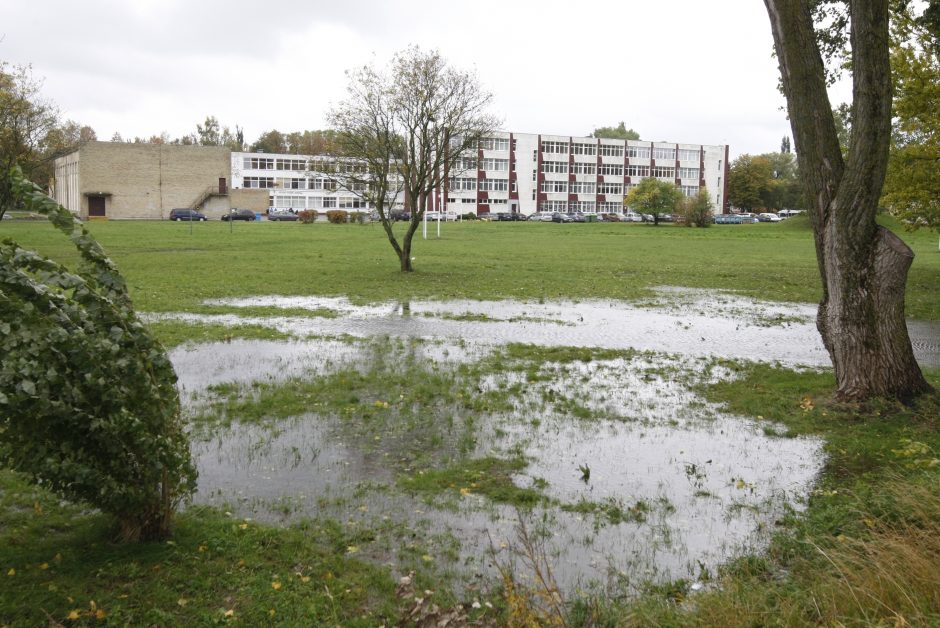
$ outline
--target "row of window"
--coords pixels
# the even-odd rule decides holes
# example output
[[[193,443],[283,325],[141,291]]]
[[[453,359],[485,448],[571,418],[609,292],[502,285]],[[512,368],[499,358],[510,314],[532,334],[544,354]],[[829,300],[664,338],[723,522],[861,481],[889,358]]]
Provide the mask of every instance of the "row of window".
[[[541,193],[560,193],[583,194],[593,194],[597,193],[598,185],[593,182],[577,182],[555,181],[543,181],[540,186]],[[621,192],[605,192],[610,194],[618,193],[622,193],[622,184],[620,187]],[[608,184],[602,184],[601,187],[603,187]],[[617,184],[609,184],[613,186]]]
[[[484,150],[509,151],[509,138],[482,138],[479,143],[479,148]]]
[[[476,178],[462,177],[451,177],[448,182],[448,189],[455,191],[473,191],[478,189],[482,191],[509,191],[509,183],[508,179],[496,179],[486,178],[478,180]],[[515,191],[515,184],[513,184],[513,191]]]
[[[659,160],[666,160],[675,161],[678,153],[679,160],[688,161],[699,161],[701,157],[700,150],[682,149],[677,150],[673,147],[656,147],[642,146],[601,144],[601,145],[578,143],[574,142],[552,141],[545,140],[541,142],[542,153],[558,154],[594,155],[598,153],[602,156],[642,158],[653,158]]]
[[[570,169],[572,174],[595,174],[599,168],[594,164],[575,163],[571,164],[561,161],[543,161],[541,166],[542,173],[567,174]],[[629,165],[625,167],[621,164],[600,164],[599,173],[605,176],[623,176],[626,172],[626,176],[637,176],[641,177],[650,175],[650,166]],[[698,179],[700,174],[700,168],[679,168],[679,178],[688,179]],[[668,169],[659,166],[657,170]]]
[[[282,195],[274,195],[271,201],[271,206],[281,209],[293,209],[297,210],[308,209],[365,209],[369,206],[363,199],[355,197],[322,197]]]
[[[486,171],[509,171],[509,159],[489,158],[482,159],[482,169]],[[479,162],[476,158],[470,157],[460,157],[455,161],[454,170],[461,172],[477,171]]]
[[[345,173],[349,174],[366,173],[367,169],[364,163],[351,160],[328,161],[284,158],[243,157],[243,168],[247,170],[275,170],[304,172],[308,171],[330,173]]]
[[[596,211],[598,205],[593,201],[540,201],[539,206],[539,212],[575,212],[592,213]],[[611,203],[619,208],[617,211],[622,210],[622,205],[618,203]],[[608,205],[606,202],[601,205]]]

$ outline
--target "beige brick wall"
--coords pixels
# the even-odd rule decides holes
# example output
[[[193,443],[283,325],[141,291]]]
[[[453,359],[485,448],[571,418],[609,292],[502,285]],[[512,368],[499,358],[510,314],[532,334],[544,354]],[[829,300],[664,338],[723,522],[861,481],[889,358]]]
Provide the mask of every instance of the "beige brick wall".
[[[84,218],[88,212],[88,195],[106,195],[106,211],[108,219],[159,219],[167,217],[171,209],[178,207],[190,207],[210,186],[218,188],[220,178],[224,178],[227,188],[231,183],[231,150],[224,147],[187,146],[91,142],[80,148],[79,175],[79,188],[81,199],[80,213]],[[217,217],[228,210],[228,196],[211,200],[212,217]]]
[[[270,202],[270,197],[269,190],[265,189],[237,189],[231,191],[231,208],[248,209],[259,213],[263,213],[269,208]]]

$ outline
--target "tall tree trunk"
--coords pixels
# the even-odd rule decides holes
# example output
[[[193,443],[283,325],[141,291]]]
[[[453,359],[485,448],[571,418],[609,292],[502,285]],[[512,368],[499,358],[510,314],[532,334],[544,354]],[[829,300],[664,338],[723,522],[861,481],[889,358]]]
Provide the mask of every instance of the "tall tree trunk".
[[[888,0],[850,0],[852,34],[853,122],[848,161],[843,161],[826,89],[824,67],[815,39],[808,0],[765,0],[771,24],[806,195],[813,200],[811,216],[823,291],[816,322],[834,367],[837,383],[837,399],[858,401],[873,396],[909,398],[930,389],[914,358],[904,316],[904,291],[913,253],[898,237],[876,224],[875,217],[886,170],[890,132],[892,91],[888,50]]]

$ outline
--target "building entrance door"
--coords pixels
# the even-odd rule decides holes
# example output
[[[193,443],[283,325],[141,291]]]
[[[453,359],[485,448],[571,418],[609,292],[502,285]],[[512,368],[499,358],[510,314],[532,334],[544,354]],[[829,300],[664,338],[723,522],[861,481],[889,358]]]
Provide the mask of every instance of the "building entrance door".
[[[223,195],[228,193],[227,192],[227,183],[226,178],[220,176],[219,181],[219,193]]]
[[[88,196],[88,215],[91,217],[104,217],[106,214],[106,198],[103,196]]]

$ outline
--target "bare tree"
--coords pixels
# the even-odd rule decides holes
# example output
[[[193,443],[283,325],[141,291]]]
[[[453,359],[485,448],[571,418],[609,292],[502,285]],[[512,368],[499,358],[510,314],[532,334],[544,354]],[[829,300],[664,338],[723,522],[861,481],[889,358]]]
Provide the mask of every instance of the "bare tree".
[[[826,88],[826,71],[814,32],[810,0],[764,0],[770,20],[806,197],[812,200],[810,212],[823,291],[816,323],[833,363],[839,400],[862,400],[876,395],[906,399],[930,390],[914,358],[904,316],[905,283],[914,254],[894,233],[876,224],[875,216],[884,180],[890,139],[892,90],[888,30],[888,0],[852,0],[848,3],[853,87],[852,124],[848,155],[844,160]]]
[[[441,188],[451,174],[456,172],[458,162],[471,151],[476,155],[480,139],[497,128],[498,120],[487,112],[493,97],[483,90],[474,74],[450,67],[437,51],[426,52],[415,46],[396,54],[388,68],[382,72],[369,65],[349,73],[348,97],[330,112],[330,123],[338,133],[337,140],[343,154],[366,165],[369,172],[337,173],[339,184],[366,199],[375,207],[390,243],[399,258],[402,272],[413,271],[411,255],[412,241],[435,190]],[[410,220],[400,243],[393,229],[392,209],[396,196],[404,192],[405,207],[410,211]]]

